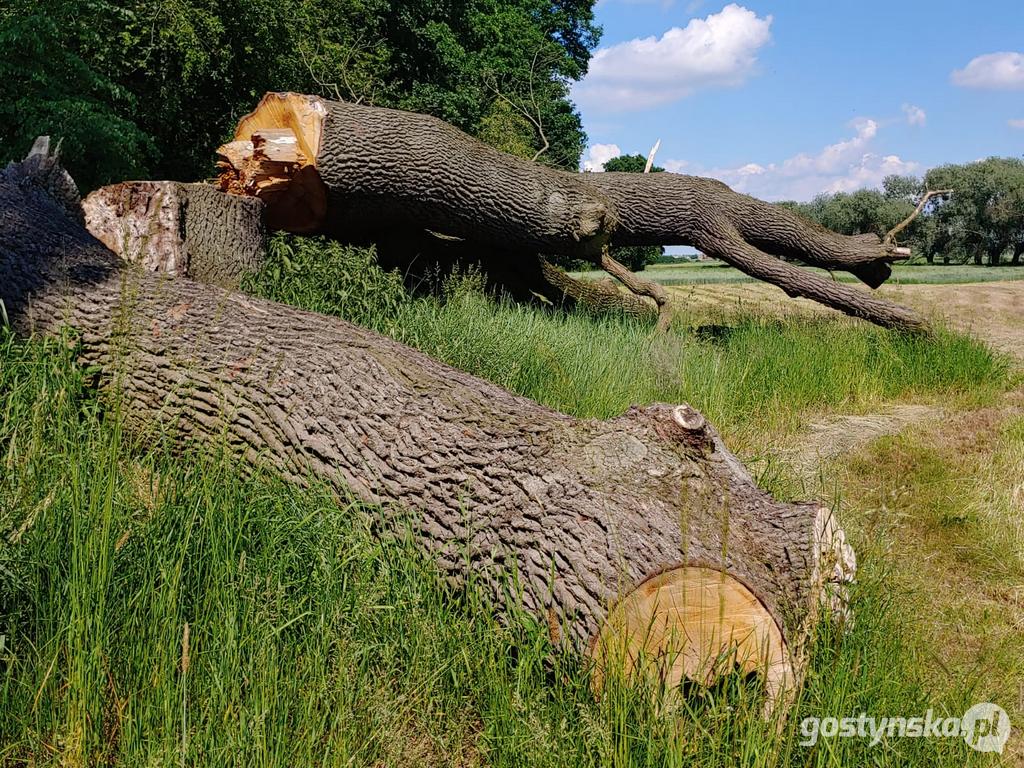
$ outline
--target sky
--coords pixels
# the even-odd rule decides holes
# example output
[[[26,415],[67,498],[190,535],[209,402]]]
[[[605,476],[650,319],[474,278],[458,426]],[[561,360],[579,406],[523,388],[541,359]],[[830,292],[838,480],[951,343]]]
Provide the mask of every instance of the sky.
[[[646,153],[660,139],[656,162],[671,171],[718,177],[735,189],[768,200],[810,200],[815,194],[878,186],[889,173],[920,175],[937,164],[967,162],[994,155],[1024,157],[1024,0],[887,0],[745,0],[730,4],[705,0],[599,0],[595,14],[604,31],[586,77],[571,89],[589,138],[583,166],[597,171],[603,161],[620,153]]]

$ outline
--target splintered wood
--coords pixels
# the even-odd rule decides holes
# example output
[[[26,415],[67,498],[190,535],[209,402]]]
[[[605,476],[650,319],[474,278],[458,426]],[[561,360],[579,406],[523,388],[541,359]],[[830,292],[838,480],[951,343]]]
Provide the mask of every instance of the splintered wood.
[[[257,197],[267,203],[267,225],[273,229],[283,229],[294,232],[312,232],[321,229],[326,212],[326,191],[316,171],[316,161],[325,110],[319,99],[291,93],[272,93],[266,95],[254,111],[241,120],[233,141],[218,148],[218,182],[221,189],[231,194]]]
[[[221,187],[226,191],[263,197],[268,193],[285,191],[296,171],[311,162],[300,150],[297,138],[289,128],[276,129],[262,129],[251,134],[251,139],[234,141],[224,145],[218,150]],[[244,189],[234,188],[240,184]]]

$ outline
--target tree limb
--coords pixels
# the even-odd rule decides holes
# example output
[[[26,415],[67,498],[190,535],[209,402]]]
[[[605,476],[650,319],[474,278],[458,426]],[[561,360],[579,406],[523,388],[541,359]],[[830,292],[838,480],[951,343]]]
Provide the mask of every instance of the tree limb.
[[[944,196],[952,194],[955,190],[949,189],[931,190],[926,191],[911,214],[887,232],[883,239],[883,244],[889,244],[894,246],[896,241],[896,235],[903,231],[908,226],[921,214],[929,200],[934,196]]]
[[[427,115],[335,102],[294,94],[268,94],[257,109],[241,122],[235,139],[245,141],[261,129],[299,128],[298,145],[316,148],[290,171],[305,180],[293,194],[287,184],[274,184],[275,202],[268,201],[268,219],[287,229],[289,218],[310,200],[325,205],[295,218],[304,231],[319,231],[344,239],[374,238],[399,230],[418,232],[425,228],[508,251],[516,247],[525,259],[536,260],[536,254],[562,254],[600,264],[605,245],[689,245],[708,253],[725,245],[741,247],[730,255],[734,262],[748,260],[749,252],[791,258],[828,269],[849,271],[874,288],[891,274],[889,263],[906,257],[874,236],[845,237],[807,222],[792,212],[734,192],[715,180],[669,173],[567,173],[504,154]],[[909,310],[878,299],[856,306],[862,295],[844,288],[841,302],[831,284],[811,276],[800,282],[802,295],[856,316],[891,327],[912,316],[908,329],[919,330],[924,322]],[[249,183],[245,164],[237,168],[226,156],[222,181],[226,189],[260,196],[260,187]],[[709,240],[710,223],[728,222],[734,236],[725,240]],[[310,175],[324,188],[324,195],[311,194]],[[779,270],[760,270],[770,282]],[[289,215],[274,216],[287,202]]]

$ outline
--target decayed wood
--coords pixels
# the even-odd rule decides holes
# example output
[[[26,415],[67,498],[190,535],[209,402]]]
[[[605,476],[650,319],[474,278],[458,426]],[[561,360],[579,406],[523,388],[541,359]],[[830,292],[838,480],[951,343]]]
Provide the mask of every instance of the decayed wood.
[[[126,261],[138,264],[147,270],[177,276],[185,276],[224,287],[237,288],[242,275],[258,268],[265,256],[265,238],[262,201],[252,197],[226,195],[210,185],[159,181],[122,182],[94,191],[82,203],[86,227],[97,239]]]
[[[627,648],[626,671],[643,654],[660,656],[670,674],[707,679],[708,670],[691,659],[728,657],[764,670],[771,702],[787,702],[802,673],[808,628],[852,575],[852,556],[827,511],[815,504],[780,503],[762,491],[701,415],[687,406],[650,405],[606,421],[571,418],[431,359],[417,351],[343,321],[278,305],[182,278],[171,280],[127,265],[95,239],[35,180],[52,177],[25,163],[0,173],[0,296],[16,332],[54,334],[67,325],[77,330],[82,361],[102,367],[107,387],[118,387],[126,427],[140,434],[158,433],[183,443],[224,441],[246,466],[262,466],[299,485],[312,476],[378,505],[373,513],[384,530],[397,519],[411,519],[413,538],[449,579],[458,583],[470,572],[500,600],[517,599],[543,619],[551,616],[555,634],[589,648],[602,678],[616,646]],[[667,586],[664,595],[707,593],[708,573],[716,573],[724,607],[717,619],[699,603],[662,612],[657,637],[645,639],[627,606],[651,607],[651,585]],[[510,572],[520,590],[508,590]]]
[[[565,254],[600,264],[604,245],[689,245],[716,256],[759,279],[777,282],[788,294],[804,296],[858,317],[887,326],[916,331],[927,329],[927,323],[913,311],[794,267],[777,269],[764,265],[765,260],[788,257],[828,269],[848,271],[875,288],[891,275],[889,264],[907,256],[875,236],[844,237],[810,223],[789,211],[737,193],[715,180],[676,174],[566,173],[501,153],[431,116],[320,99],[313,96],[271,93],[240,124],[235,141],[244,141],[265,127],[300,125],[305,137],[298,142],[319,148],[312,162],[301,166],[294,181],[308,187],[308,175],[315,175],[324,183],[326,202],[318,216],[296,216],[295,228],[368,241],[397,230],[430,230],[518,253],[518,259],[535,259],[537,254]],[[231,192],[260,195],[245,165],[234,167],[228,152],[222,152],[222,185]],[[290,215],[279,215],[268,198],[268,210],[278,225],[290,229]],[[291,109],[300,116],[285,118]]]

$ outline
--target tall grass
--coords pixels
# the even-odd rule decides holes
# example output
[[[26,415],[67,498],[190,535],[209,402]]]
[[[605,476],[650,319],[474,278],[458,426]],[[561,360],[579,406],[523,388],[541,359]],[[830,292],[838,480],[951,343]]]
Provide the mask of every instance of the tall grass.
[[[602,317],[542,310],[486,297],[478,275],[454,275],[441,286],[442,301],[407,296],[397,275],[381,273],[370,251],[299,239],[284,253],[280,249],[248,288],[271,299],[353,320],[416,347],[433,356],[559,410],[580,416],[603,418],[620,414],[631,405],[658,401],[689,402],[742,444],[755,432],[790,431],[798,425],[803,414],[822,410],[863,411],[894,400],[940,398],[985,403],[1005,387],[1007,364],[976,341],[940,330],[930,340],[905,336],[858,322],[829,318],[774,318],[756,315],[722,317],[721,322],[691,328],[684,310],[669,335],[653,334],[650,324],[623,317]]]
[[[316,487],[300,490],[260,474],[245,479],[214,444],[180,455],[122,434],[116,400],[100,402],[68,341],[24,341],[0,330],[0,765],[434,765],[471,766],[963,765],[979,759],[958,739],[887,739],[876,748],[859,739],[824,739],[814,746],[800,746],[799,721],[808,715],[923,714],[928,707],[958,715],[970,703],[966,692],[929,687],[913,652],[913,613],[890,592],[881,553],[863,541],[851,632],[823,625],[795,711],[781,731],[761,719],[758,693],[732,682],[694,695],[670,717],[658,712],[644,692],[616,685],[595,700],[580,656],[554,650],[532,616],[493,610],[473,582],[454,590],[401,536],[384,540],[369,534],[366,506]],[[1005,382],[1004,366],[976,344],[951,335],[920,342],[838,322],[805,327],[755,318],[690,334],[684,327],[656,340],[643,325],[520,308],[486,299],[472,280],[449,282],[444,301],[406,296],[397,278],[370,270],[367,253],[298,242],[252,282],[263,293],[355,319],[548,404],[582,416],[611,416],[634,402],[689,400],[737,435],[789,425],[808,409],[868,407],[898,397],[992,398]]]
[[[880,580],[864,579],[856,596],[854,632],[841,635],[824,626],[795,715],[780,734],[760,719],[757,695],[727,687],[699,693],[672,717],[657,714],[646,695],[616,686],[596,701],[579,657],[551,649],[544,627],[517,612],[496,615],[473,583],[458,591],[441,584],[431,566],[401,540],[376,540],[365,527],[365,507],[317,488],[301,491],[263,476],[243,480],[215,449],[178,458],[155,446],[136,446],[121,432],[115,409],[102,413],[64,344],[15,341],[0,339],[0,463],[0,508],[4,509],[2,556],[3,654],[0,663],[0,763],[8,765],[538,765],[806,765],[963,763],[971,758],[961,741],[905,739],[869,751],[862,739],[827,740],[814,747],[800,747],[799,720],[809,714],[919,713],[929,706],[959,713],[964,697],[927,692],[902,642],[906,620]]]

